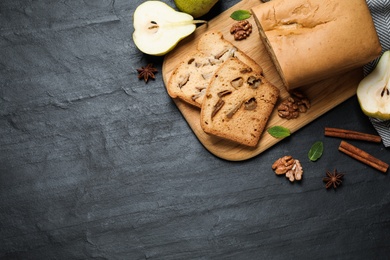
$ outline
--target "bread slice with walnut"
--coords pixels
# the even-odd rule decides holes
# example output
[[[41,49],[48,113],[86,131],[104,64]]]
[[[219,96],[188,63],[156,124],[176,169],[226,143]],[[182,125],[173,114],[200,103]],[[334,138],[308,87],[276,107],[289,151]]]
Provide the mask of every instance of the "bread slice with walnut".
[[[243,52],[241,51],[230,42],[225,40],[221,32],[215,31],[210,31],[201,36],[197,44],[197,49],[193,52],[185,57],[174,69],[168,81],[167,87],[168,93],[172,98],[180,98],[188,103],[200,108],[203,102],[206,90],[216,70],[227,60],[232,57],[236,57],[259,73],[262,73],[262,68],[252,59]]]
[[[216,72],[213,77],[207,90],[202,106],[200,119],[202,128],[206,133],[230,140],[248,146],[256,146],[271,114],[277,101],[279,94],[279,89],[271,83],[260,73],[254,70],[249,66],[236,58],[229,58]]]

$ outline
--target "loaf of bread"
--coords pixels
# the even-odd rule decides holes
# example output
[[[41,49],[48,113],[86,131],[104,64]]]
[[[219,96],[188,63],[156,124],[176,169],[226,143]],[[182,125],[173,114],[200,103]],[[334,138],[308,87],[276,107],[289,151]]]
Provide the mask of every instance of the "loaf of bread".
[[[206,91],[206,94],[202,106],[200,119],[202,128],[206,133],[230,140],[251,147],[256,146],[272,112],[279,95],[279,89],[266,80],[262,75],[243,62],[236,58],[228,58],[219,68],[215,73]]]
[[[278,70],[287,88],[292,89],[340,74],[362,66],[379,56],[381,52],[381,47],[370,12],[365,0],[274,0],[255,6],[252,10],[260,35]]]
[[[212,77],[217,69],[228,59],[231,57],[235,57],[247,64],[255,71],[262,74],[262,69],[257,63],[227,40],[224,39],[222,33],[217,31],[209,31],[200,38],[197,44],[197,50],[186,56],[182,60],[173,71],[168,81],[167,86],[168,94],[173,98],[180,98],[188,103],[200,108],[202,106],[204,95]]]

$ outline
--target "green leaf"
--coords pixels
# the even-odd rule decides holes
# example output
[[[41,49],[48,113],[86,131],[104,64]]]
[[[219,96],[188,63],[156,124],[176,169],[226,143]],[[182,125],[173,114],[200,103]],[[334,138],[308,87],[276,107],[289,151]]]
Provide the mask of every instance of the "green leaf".
[[[247,19],[251,17],[251,13],[249,11],[245,10],[239,10],[235,11],[229,16],[233,19],[239,21]]]
[[[276,138],[282,138],[290,136],[290,130],[287,128],[280,126],[274,126],[270,128],[267,131],[270,135]]]
[[[315,161],[319,159],[322,155],[323,151],[323,142],[319,141],[318,141],[314,143],[308,153],[308,157],[311,161]]]

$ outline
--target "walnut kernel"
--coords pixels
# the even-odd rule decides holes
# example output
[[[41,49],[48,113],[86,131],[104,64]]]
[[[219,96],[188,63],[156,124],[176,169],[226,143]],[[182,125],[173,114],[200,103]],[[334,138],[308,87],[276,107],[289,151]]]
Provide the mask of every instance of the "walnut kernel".
[[[281,158],[280,158],[273,163],[272,168],[278,176],[279,175],[284,174],[293,167],[294,159],[291,157],[293,156],[285,156]]]
[[[300,160],[294,160],[294,163],[292,168],[286,172],[286,177],[289,178],[290,182],[293,182],[295,180],[300,180],[302,179],[303,171],[302,167],[299,161]]]
[[[230,82],[232,87],[236,89],[237,89],[242,86],[243,82],[243,78],[241,77],[237,77],[239,78],[234,79]]]
[[[297,91],[293,91],[288,98],[285,99],[278,107],[278,113],[279,117],[287,119],[294,119],[298,117],[300,113],[306,113],[307,111],[311,106],[310,102],[307,97],[302,94],[302,93]]]
[[[292,182],[296,180],[300,180],[302,179],[303,171],[302,167],[299,161],[288,155],[283,157],[276,160],[272,166],[272,168],[277,175],[280,175],[285,174],[286,178],[287,178]]]
[[[257,78],[254,76],[250,76],[249,78],[248,76],[247,82],[250,86],[251,88],[255,89],[259,87],[261,83],[261,78]]]
[[[234,24],[233,25],[230,30],[230,33],[234,35],[234,39],[238,41],[238,40],[242,40],[248,38],[252,31],[252,24],[247,20],[242,20],[244,21],[240,21]]]
[[[255,97],[251,98],[247,101],[244,103],[245,109],[246,110],[255,110],[257,107],[257,102],[255,98],[253,98]]]
[[[230,119],[231,118],[232,118],[235,113],[239,110],[243,103],[242,100],[241,102],[234,106],[226,115],[226,117]]]
[[[213,109],[211,116],[212,119],[223,106],[226,103],[220,98],[214,106]]]

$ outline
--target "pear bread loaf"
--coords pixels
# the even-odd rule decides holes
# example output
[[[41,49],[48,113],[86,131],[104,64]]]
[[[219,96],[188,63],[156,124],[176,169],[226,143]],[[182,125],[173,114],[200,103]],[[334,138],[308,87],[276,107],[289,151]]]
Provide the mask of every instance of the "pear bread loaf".
[[[254,16],[261,37],[287,89],[292,89],[341,74],[363,66],[378,57],[381,52],[381,47],[371,15],[365,0],[275,0],[254,6],[251,10]]]
[[[204,100],[202,105],[200,119],[201,127],[206,133],[236,142],[251,147],[256,146],[271,114],[279,96],[279,89],[269,82],[263,75],[246,64],[239,59],[233,57],[226,60],[218,69],[215,73],[206,91]]]
[[[166,87],[169,95],[173,98],[179,98],[188,103],[200,108],[202,104],[206,90],[215,72],[225,61],[231,57],[236,57],[249,66],[255,71],[262,74],[262,68],[252,59],[228,41],[224,39],[222,33],[218,31],[210,31],[202,35],[197,44],[197,49],[193,52],[185,56],[181,62],[175,67],[169,79]]]

